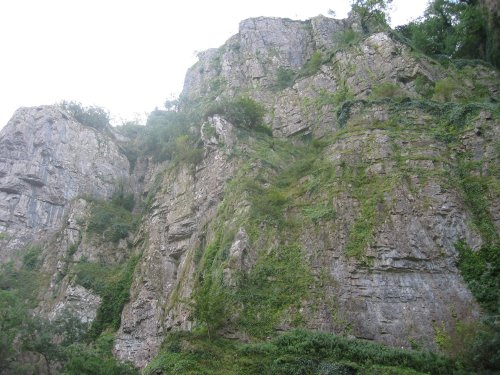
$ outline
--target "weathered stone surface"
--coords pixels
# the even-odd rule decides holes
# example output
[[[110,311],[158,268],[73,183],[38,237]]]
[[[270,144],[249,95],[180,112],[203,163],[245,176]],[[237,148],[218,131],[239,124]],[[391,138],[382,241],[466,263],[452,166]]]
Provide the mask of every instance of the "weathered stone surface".
[[[346,254],[351,234],[363,211],[363,198],[350,181],[333,180],[321,187],[336,216],[310,224],[306,219],[297,231],[303,257],[316,281],[308,288],[321,298],[300,301],[300,312],[307,327],[407,347],[412,340],[433,348],[436,327],[454,331],[456,322],[475,320],[481,313],[457,269],[456,241],[463,240],[473,249],[479,249],[483,243],[459,187],[451,185],[446,173],[456,164],[453,154],[461,151],[483,168],[472,173],[493,176],[498,170],[498,137],[500,126],[493,113],[484,110],[472,120],[453,151],[433,135],[435,117],[418,106],[399,110],[397,118],[385,98],[373,98],[376,86],[385,83],[394,86],[397,95],[420,100],[415,81],[419,76],[431,85],[451,73],[433,61],[413,55],[409,49],[386,33],[376,33],[362,39],[357,46],[345,47],[336,36],[349,28],[360,31],[356,19],[336,20],[318,16],[306,22],[271,18],[258,18],[242,21],[239,32],[222,47],[201,53],[197,64],[188,71],[182,97],[208,101],[245,94],[261,102],[269,110],[265,121],[272,126],[274,136],[301,144],[305,135],[328,142],[319,157],[339,177],[345,171],[362,175],[361,185],[380,180],[381,189],[362,193],[377,194],[372,232],[357,256]],[[101,299],[91,291],[75,284],[71,263],[85,259],[113,264],[122,262],[131,251],[142,254],[134,275],[130,300],[124,308],[114,347],[115,356],[143,368],[155,355],[168,331],[189,330],[196,324],[193,314],[193,294],[197,263],[201,253],[214,239],[214,223],[232,231],[222,272],[225,287],[236,288],[236,274],[251,272],[265,245],[275,246],[265,221],[261,223],[262,233],[251,232],[242,218],[252,209],[243,194],[233,206],[221,206],[229,180],[238,177],[238,168],[246,162],[248,176],[265,180],[280,168],[273,165],[261,176],[253,171],[267,169],[266,157],[249,162],[241,156],[259,142],[250,134],[243,136],[223,116],[215,115],[199,125],[203,157],[196,166],[166,161],[159,163],[147,155],[138,159],[134,171],[110,137],[77,123],[54,106],[19,110],[0,136],[0,231],[8,236],[0,241],[0,262],[31,240],[45,240],[42,269],[53,276],[39,311],[52,319],[69,310],[83,322],[93,321]],[[135,196],[149,199],[136,235],[113,245],[94,241],[84,229],[90,209],[88,201],[76,197],[85,194],[109,198],[120,180],[129,177]],[[498,73],[484,66],[468,72],[471,81],[483,85],[494,99],[498,94]],[[294,71],[296,79],[286,89],[276,87],[279,68]],[[496,229],[500,229],[500,198],[492,193],[490,211]],[[316,71],[302,72],[316,50],[325,58]],[[344,99],[355,99],[342,122],[337,112]],[[291,329],[291,320],[284,317],[275,330]],[[261,155],[275,153],[274,142],[269,143],[270,150],[259,150]],[[283,213],[300,212],[300,207],[285,207]],[[231,337],[244,338],[245,332],[229,332]],[[394,127],[400,120],[412,126]]]
[[[117,183],[128,175],[129,162],[109,137],[91,128],[81,125],[59,108],[54,106],[44,106],[33,108],[20,108],[0,133],[0,230],[8,235],[0,250],[0,261],[8,258],[10,253],[28,242],[35,240],[39,241],[47,235],[61,226],[68,202],[80,195],[85,194],[102,198],[110,197],[116,188]]]
[[[193,255],[204,236],[204,227],[215,216],[217,207],[223,196],[225,182],[233,175],[236,165],[228,160],[228,156],[223,148],[213,148],[214,144],[205,135],[204,139],[207,145],[205,159],[194,171],[192,165],[173,168],[167,165],[163,171],[162,188],[156,195],[150,212],[145,215],[139,236],[148,238],[142,246],[142,256],[131,291],[131,302],[125,306],[122,316],[122,324],[116,338],[114,350],[119,359],[131,361],[142,368],[157,352],[166,332],[175,329],[189,330],[193,324],[190,301],[194,281],[192,275],[194,270]],[[215,118],[208,121],[215,128],[218,138],[227,145],[234,137],[231,124],[219,118]]]

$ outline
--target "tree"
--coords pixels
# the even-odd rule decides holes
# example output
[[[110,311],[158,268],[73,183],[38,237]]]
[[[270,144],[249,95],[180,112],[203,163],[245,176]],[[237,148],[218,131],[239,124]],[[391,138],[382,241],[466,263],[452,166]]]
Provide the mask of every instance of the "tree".
[[[429,4],[422,18],[403,26],[397,28],[416,48],[429,55],[444,55],[452,58],[483,59],[498,67],[500,63],[500,32],[499,28],[500,22],[498,13],[489,8],[484,1],[470,0],[433,0]]]
[[[388,14],[392,0],[352,0],[351,5],[351,11],[359,17],[362,29],[366,34],[388,28],[388,23],[389,19]]]

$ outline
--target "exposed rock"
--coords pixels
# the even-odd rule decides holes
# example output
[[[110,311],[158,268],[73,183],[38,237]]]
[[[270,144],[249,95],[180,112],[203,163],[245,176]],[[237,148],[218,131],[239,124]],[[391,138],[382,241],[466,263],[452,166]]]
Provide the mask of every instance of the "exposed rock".
[[[436,102],[428,103],[432,110],[422,105],[416,79],[431,84],[458,72],[416,55],[386,32],[360,38],[358,45],[346,47],[339,36],[347,30],[361,31],[356,19],[335,20],[320,16],[306,22],[260,17],[243,21],[238,34],[230,38],[223,47],[200,53],[198,63],[187,72],[181,107],[200,100],[205,103],[244,94],[264,104],[274,137],[286,139],[291,150],[287,155],[282,141],[235,127],[218,113],[189,129],[199,132],[203,158],[197,165],[173,161],[156,162],[152,155],[140,157],[133,170],[111,136],[82,125],[54,106],[19,110],[0,135],[0,233],[0,263],[32,240],[43,242],[43,271],[52,276],[38,312],[53,319],[68,311],[84,323],[93,321],[101,299],[93,292],[76,284],[72,264],[84,260],[119,265],[133,252],[142,254],[133,277],[130,300],[124,307],[114,349],[115,356],[143,368],[156,355],[168,331],[190,330],[195,326],[193,292],[199,278],[199,259],[220,233],[227,236],[219,263],[223,286],[234,292],[239,275],[249,275],[260,256],[280,241],[272,236],[278,224],[264,219],[249,229],[252,204],[246,195],[254,183],[262,186],[262,194],[272,185],[273,176],[300,162],[294,149],[309,139],[321,139],[314,155],[331,176],[322,186],[312,186],[314,177],[307,169],[284,193],[283,217],[300,215],[306,202],[329,214],[312,220],[300,216],[294,225],[301,254],[314,282],[307,286],[311,293],[292,308],[306,327],[406,347],[413,339],[433,349],[435,326],[454,332],[457,322],[477,320],[481,312],[457,270],[456,242],[463,241],[476,251],[484,244],[460,186],[454,186],[449,177],[463,154],[478,166],[469,173],[497,179],[499,121],[495,111],[486,110],[462,114],[467,121],[452,146],[440,141]],[[138,231],[114,245],[94,239],[85,229],[90,207],[82,195],[110,198],[120,180],[124,180],[145,203]],[[464,84],[471,92],[478,83],[494,99],[498,97],[498,73],[485,66],[469,71]],[[350,240],[368,211],[373,217],[360,228],[368,233],[354,254],[349,253]],[[492,192],[489,207],[493,224],[500,230],[500,198]],[[277,87],[279,69],[293,72],[293,79],[283,87]],[[295,327],[286,312],[273,329],[279,331]],[[231,326],[228,337],[247,339],[248,333]],[[315,69],[306,70],[314,52],[324,59]],[[250,185],[227,200],[240,180]],[[385,84],[392,92],[376,98],[377,88]],[[289,204],[289,197],[300,191],[300,202],[296,207]],[[249,150],[255,150],[253,160],[246,160]],[[129,141],[125,136],[118,136],[122,145]]]
[[[11,252],[34,240],[39,241],[60,228],[66,213],[67,204],[73,199],[84,194],[101,198],[109,198],[116,188],[118,182],[128,176],[129,163],[109,137],[93,129],[82,125],[72,119],[57,106],[44,106],[33,108],[20,108],[0,133],[0,231],[7,233],[7,240],[0,252],[0,261],[9,258]]]

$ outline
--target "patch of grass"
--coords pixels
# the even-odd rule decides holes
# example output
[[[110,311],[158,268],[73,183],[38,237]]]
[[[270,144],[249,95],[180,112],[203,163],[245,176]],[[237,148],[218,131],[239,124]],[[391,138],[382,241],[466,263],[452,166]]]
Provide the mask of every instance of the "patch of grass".
[[[485,246],[477,251],[473,251],[465,242],[461,241],[456,244],[456,248],[459,254],[458,267],[469,287],[476,299],[488,312],[496,314],[500,311],[500,280],[498,276],[500,273],[500,245],[491,245]]]
[[[236,126],[252,129],[254,129],[263,124],[263,119],[266,111],[263,105],[251,98],[246,96],[242,96],[233,100],[226,100],[212,104],[205,112],[205,118],[217,114],[224,116],[227,120]]]
[[[90,216],[87,222],[87,232],[99,236],[102,240],[116,243],[121,239],[125,238],[136,228],[137,222],[137,217],[130,211],[133,207],[133,195],[124,197],[113,197],[111,201],[105,201],[93,199]]]
[[[336,215],[335,211],[331,205],[327,204],[318,204],[312,206],[302,207],[302,211],[305,217],[306,217],[315,223],[325,220],[331,220],[335,219]]]
[[[451,101],[459,88],[457,83],[453,78],[447,77],[443,79],[436,82],[435,85],[433,99],[439,101],[446,102]]]

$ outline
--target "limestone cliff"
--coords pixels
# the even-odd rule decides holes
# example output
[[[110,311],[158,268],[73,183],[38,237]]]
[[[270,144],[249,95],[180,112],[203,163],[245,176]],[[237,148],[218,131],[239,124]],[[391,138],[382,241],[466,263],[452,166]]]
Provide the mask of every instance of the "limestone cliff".
[[[457,242],[476,250],[497,236],[500,225],[498,187],[498,135],[500,124],[498,72],[483,65],[446,66],[416,53],[390,32],[363,35],[355,19],[339,20],[319,17],[306,21],[260,18],[242,21],[239,32],[223,46],[200,54],[199,62],[188,71],[177,111],[204,110],[208,115],[199,117],[175,143],[179,154],[188,136],[196,138],[197,158],[160,160],[154,153],[140,155],[131,167],[124,153],[134,138],[84,127],[55,106],[19,110],[0,135],[0,229],[2,233],[0,259],[4,261],[33,241],[43,245],[44,270],[51,275],[39,311],[52,318],[67,309],[84,322],[96,319],[102,296],[80,277],[78,262],[100,262],[114,268],[139,255],[115,340],[114,355],[143,368],[151,361],[170,332],[207,327],[225,336],[245,341],[268,338],[277,332],[302,327],[404,347],[417,342],[436,349],[436,329],[455,335],[457,323],[475,321],[482,313],[457,269]],[[114,242],[89,230],[89,220],[94,215],[92,199],[109,199],[121,184],[130,189],[142,204],[134,208],[140,222]],[[212,104],[232,102],[243,95],[263,106],[268,127],[244,128]],[[464,187],[471,177],[483,184],[481,200],[489,203],[480,213]]]

